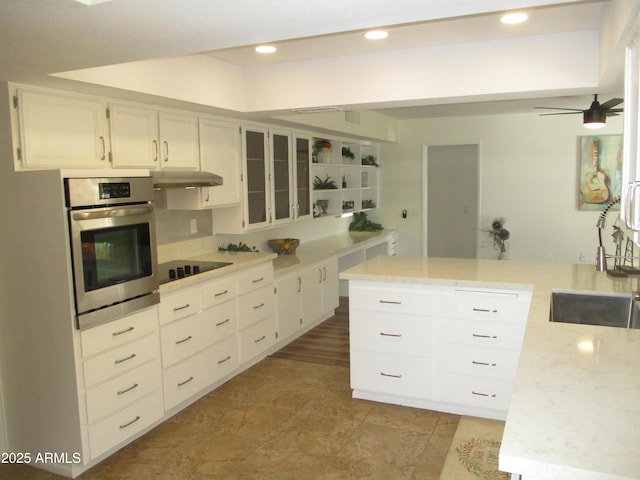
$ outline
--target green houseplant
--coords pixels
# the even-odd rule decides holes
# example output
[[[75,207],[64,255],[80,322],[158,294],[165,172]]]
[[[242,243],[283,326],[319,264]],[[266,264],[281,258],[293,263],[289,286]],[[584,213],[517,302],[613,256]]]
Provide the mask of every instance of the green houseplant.
[[[314,190],[318,190],[339,189],[335,182],[328,174],[324,180],[319,177],[320,176],[315,176],[313,183]]]

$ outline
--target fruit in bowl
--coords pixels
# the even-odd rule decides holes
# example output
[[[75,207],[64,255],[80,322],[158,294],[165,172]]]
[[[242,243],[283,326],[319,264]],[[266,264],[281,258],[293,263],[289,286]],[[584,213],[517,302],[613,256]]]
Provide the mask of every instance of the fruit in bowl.
[[[268,241],[271,248],[275,253],[282,254],[290,254],[294,253],[300,242],[300,240],[295,238],[286,238],[284,239],[272,239]]]

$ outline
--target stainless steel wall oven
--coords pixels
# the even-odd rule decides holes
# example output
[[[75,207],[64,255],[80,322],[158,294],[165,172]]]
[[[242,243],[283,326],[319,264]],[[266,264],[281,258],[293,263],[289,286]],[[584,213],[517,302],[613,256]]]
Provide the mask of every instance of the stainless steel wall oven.
[[[127,178],[68,178],[64,180],[69,225],[77,323],[78,328],[83,329],[112,320],[159,302],[154,212],[153,207],[153,186],[151,177],[131,177]]]

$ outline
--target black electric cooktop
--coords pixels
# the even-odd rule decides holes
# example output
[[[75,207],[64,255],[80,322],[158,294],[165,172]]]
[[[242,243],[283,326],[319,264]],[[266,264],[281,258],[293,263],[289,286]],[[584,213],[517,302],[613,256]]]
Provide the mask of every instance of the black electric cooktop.
[[[159,281],[162,284],[177,280],[227,266],[232,264],[232,262],[190,261],[178,260],[158,265]]]

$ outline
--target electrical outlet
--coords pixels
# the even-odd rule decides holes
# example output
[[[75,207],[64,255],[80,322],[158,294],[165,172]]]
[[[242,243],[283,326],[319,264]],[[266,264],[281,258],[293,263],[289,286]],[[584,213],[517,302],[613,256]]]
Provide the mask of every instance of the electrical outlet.
[[[190,220],[190,233],[193,234],[197,233],[197,219],[193,218],[191,219]]]
[[[586,260],[585,254],[581,252],[579,256],[579,261],[580,263],[584,263]]]

